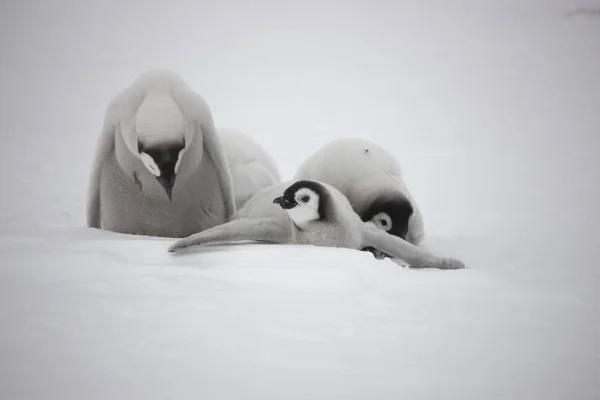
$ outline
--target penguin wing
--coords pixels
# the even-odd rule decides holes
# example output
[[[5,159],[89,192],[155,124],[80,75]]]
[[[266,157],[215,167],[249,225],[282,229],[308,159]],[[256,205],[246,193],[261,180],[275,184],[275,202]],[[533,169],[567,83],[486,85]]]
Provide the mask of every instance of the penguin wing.
[[[221,183],[222,196],[228,220],[236,211],[232,177],[230,168],[224,150],[212,121],[206,124],[197,123],[196,127],[203,136],[203,140],[204,148],[211,159],[215,167],[218,172]]]
[[[361,230],[362,238],[362,247],[372,247],[388,255],[393,258],[397,258],[407,263],[414,268],[462,269],[466,266],[457,259],[445,257],[438,257],[396,236],[389,234],[378,228],[373,223],[364,223]]]
[[[202,135],[203,150],[207,153],[217,171],[221,185],[222,198],[228,220],[236,212],[232,179],[230,168],[225,153],[222,142],[216,130],[210,108],[207,102],[200,96],[187,87],[179,87],[171,90],[171,94],[191,124],[194,135]]]
[[[223,244],[238,241],[248,240],[263,241],[274,243],[288,243],[291,238],[291,233],[288,225],[276,218],[241,218],[208,229],[179,240],[169,247],[168,252],[174,252],[191,247],[213,244]]]
[[[93,228],[101,229],[100,200],[100,179],[103,162],[110,152],[114,150],[115,142],[115,127],[113,123],[105,120],[100,137],[98,139],[90,177],[88,189],[87,212],[87,226]]]

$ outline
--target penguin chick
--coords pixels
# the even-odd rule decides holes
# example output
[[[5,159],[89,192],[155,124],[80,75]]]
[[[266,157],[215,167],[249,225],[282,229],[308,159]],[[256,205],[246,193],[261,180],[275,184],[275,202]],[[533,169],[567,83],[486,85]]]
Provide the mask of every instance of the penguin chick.
[[[341,247],[359,250],[371,247],[392,257],[400,259],[415,267],[424,268],[457,269],[464,268],[464,264],[457,259],[438,257],[396,236],[390,234],[378,228],[372,222],[363,222],[354,211],[346,198],[334,187],[320,182],[304,180],[291,183],[287,182],[269,187],[258,192],[237,214],[235,219],[227,223],[180,240],[170,246],[169,251],[174,252],[196,246],[246,240],[264,241],[274,243],[305,244],[329,247]]]
[[[398,163],[390,153],[382,147],[370,141],[358,138],[343,138],[331,141],[305,160],[297,169],[294,179],[303,179],[320,181],[332,185],[348,198],[353,208],[363,221],[370,221],[384,231],[417,245],[421,243],[424,236],[424,226],[422,216],[417,204],[403,181],[401,169]]]
[[[249,136],[239,131],[228,129],[219,129],[219,133],[222,141],[224,150],[230,167],[232,177],[236,209],[240,209],[244,204],[249,199],[259,190],[272,185],[281,181],[280,174],[270,154],[256,141]]]
[[[235,211],[230,170],[207,103],[189,88],[182,78],[169,70],[153,70],[143,74],[112,100],[107,109],[103,129],[98,141],[88,189],[87,226],[123,233],[168,237],[183,237],[226,222]]]

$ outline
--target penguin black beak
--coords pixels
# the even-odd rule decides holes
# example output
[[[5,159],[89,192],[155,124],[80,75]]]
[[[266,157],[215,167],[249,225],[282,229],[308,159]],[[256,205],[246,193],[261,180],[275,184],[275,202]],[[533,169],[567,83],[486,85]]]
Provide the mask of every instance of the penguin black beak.
[[[272,203],[278,204],[282,209],[289,209],[293,208],[297,205],[296,203],[289,200],[283,196],[282,196],[275,198]]]

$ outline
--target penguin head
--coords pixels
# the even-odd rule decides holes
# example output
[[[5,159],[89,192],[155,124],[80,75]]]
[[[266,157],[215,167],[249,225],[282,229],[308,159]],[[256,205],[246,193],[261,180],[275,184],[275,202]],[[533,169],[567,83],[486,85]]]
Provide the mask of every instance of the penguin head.
[[[166,192],[167,197],[171,200],[173,189],[186,147],[185,133],[186,121],[177,104],[170,95],[148,95],[141,104],[134,118],[134,129],[137,135],[137,154],[146,169],[151,173]]]
[[[392,228],[393,227],[393,223],[391,218],[388,213],[382,211],[373,216],[370,220],[373,223],[380,229],[386,231],[384,232],[389,232]]]
[[[303,180],[294,183],[284,191],[283,195],[274,199],[273,203],[277,204],[286,211],[294,223],[298,226],[304,226],[309,223],[326,219],[327,215],[327,206],[328,192],[324,186],[316,182],[312,181]]]
[[[408,227],[410,218],[414,211],[411,203],[402,193],[390,193],[377,196],[360,214],[363,221],[367,222],[369,221],[373,223],[379,228],[391,234],[406,240],[408,233]]]
[[[173,187],[176,180],[177,174],[185,146],[185,142],[182,137],[182,140],[164,141],[148,145],[141,141],[138,142],[138,150],[142,161],[147,170],[153,174],[165,191],[170,201],[171,200]]]

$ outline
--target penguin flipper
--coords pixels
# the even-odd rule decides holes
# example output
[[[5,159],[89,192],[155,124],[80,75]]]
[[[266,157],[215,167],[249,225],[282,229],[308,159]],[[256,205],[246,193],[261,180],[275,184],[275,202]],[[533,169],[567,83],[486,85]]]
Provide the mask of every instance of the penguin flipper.
[[[216,244],[224,244],[232,242],[248,240],[263,241],[273,243],[289,243],[291,236],[289,226],[273,218],[241,218],[211,228],[179,240],[168,248],[168,252],[176,252],[187,248],[205,245]]]
[[[196,123],[195,127],[203,136],[204,147],[211,159],[220,177],[222,196],[225,207],[226,214],[228,219],[235,215],[236,209],[233,185],[233,181],[229,164],[224,149],[213,122],[201,124]]]
[[[457,259],[446,257],[439,257],[432,254],[423,249],[412,244],[404,240],[397,236],[392,235],[378,228],[373,223],[364,223],[361,231],[363,240],[362,247],[372,247],[383,253],[387,254],[392,258],[397,258],[407,263],[413,268],[461,269],[465,267],[464,263]]]
[[[232,218],[236,211],[232,178],[230,168],[220,136],[217,132],[209,105],[203,98],[186,86],[172,89],[171,93],[175,101],[182,109],[187,117],[196,137],[201,137],[203,149],[208,155],[216,170],[220,181],[220,189],[227,219]]]
[[[114,150],[115,142],[115,125],[107,120],[104,123],[100,137],[98,139],[88,187],[88,195],[86,209],[86,214],[87,226],[93,228],[101,229],[100,196],[100,182],[102,166],[103,162],[110,152]]]

